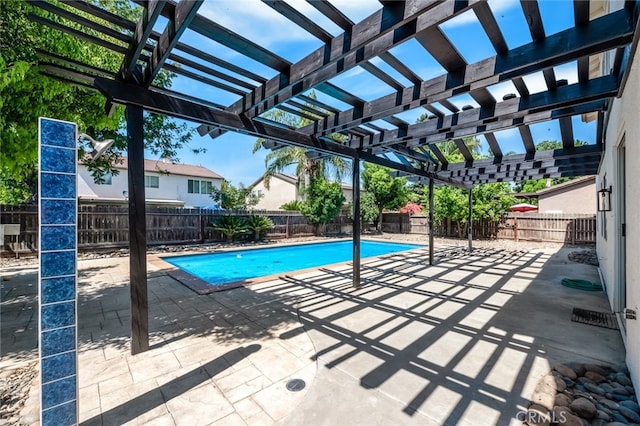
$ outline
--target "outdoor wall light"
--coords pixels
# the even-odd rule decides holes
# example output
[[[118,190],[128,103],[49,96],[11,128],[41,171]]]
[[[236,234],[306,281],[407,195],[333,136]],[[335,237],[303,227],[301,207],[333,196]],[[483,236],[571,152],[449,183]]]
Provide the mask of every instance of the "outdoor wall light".
[[[609,187],[605,187],[597,191],[597,196],[598,194],[597,201],[598,202],[597,209],[599,211],[611,211],[611,200],[612,186],[610,185]]]

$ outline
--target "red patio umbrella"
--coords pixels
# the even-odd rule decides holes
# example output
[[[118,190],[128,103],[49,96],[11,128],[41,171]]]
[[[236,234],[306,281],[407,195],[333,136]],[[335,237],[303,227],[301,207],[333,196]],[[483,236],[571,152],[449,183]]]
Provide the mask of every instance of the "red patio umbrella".
[[[538,210],[538,206],[526,203],[519,203],[521,204],[517,204],[510,207],[510,210],[516,212],[527,212],[531,211]]]

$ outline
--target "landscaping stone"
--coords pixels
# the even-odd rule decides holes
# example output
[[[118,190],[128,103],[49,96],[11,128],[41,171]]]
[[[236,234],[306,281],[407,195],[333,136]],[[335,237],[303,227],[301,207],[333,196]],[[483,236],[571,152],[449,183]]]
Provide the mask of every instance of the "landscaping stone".
[[[565,394],[557,394],[555,398],[554,404],[555,406],[568,407],[571,402],[572,402],[571,398]]]
[[[637,413],[640,413],[640,405],[633,401],[621,401],[619,405],[627,408]]]
[[[550,397],[554,388],[556,393],[553,399],[553,407],[550,412],[551,424],[584,426],[625,425],[629,424],[640,425],[640,406],[636,400],[635,391],[632,385],[626,385],[629,376],[623,372],[623,367],[614,368],[590,364],[568,363],[557,365],[551,373],[555,382],[549,374],[540,379],[534,394],[536,400],[532,400],[531,407],[537,404],[549,409]],[[576,379],[571,379],[573,371]]]
[[[606,382],[607,380],[606,376],[600,374],[594,371],[588,371],[585,373],[585,377],[589,379],[596,384]]]
[[[563,364],[560,364],[555,367],[555,370],[563,376],[564,376],[572,380],[574,380],[578,377],[575,371],[569,367]]]
[[[529,407],[527,415],[527,421],[528,425],[533,426],[546,426],[550,425],[551,420],[551,416],[549,414],[549,410],[537,404],[534,404]]]
[[[25,402],[28,398],[32,383],[38,373],[37,366],[37,362],[30,363],[4,372],[2,381],[0,379],[0,418],[4,420],[6,425],[30,424],[20,422],[20,413],[24,406]]]
[[[634,411],[624,406],[620,406],[619,411],[624,417],[635,423],[640,423],[640,415],[639,415]]]
[[[569,406],[570,409],[581,418],[584,418],[589,420],[595,417],[597,413],[597,410],[595,406],[592,402],[585,398],[578,398],[572,402]]]

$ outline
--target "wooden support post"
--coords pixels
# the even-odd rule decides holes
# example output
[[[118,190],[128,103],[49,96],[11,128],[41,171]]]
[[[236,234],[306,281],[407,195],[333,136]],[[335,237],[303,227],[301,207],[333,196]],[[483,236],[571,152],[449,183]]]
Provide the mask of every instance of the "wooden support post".
[[[429,180],[429,214],[428,218],[429,240],[429,265],[433,266],[434,254],[434,228],[433,224],[434,212],[434,183],[432,177]]]
[[[352,182],[353,194],[353,275],[353,288],[360,288],[360,230],[361,226],[360,213],[360,183],[359,158],[353,158]]]
[[[472,251],[473,249],[472,241],[473,237],[473,222],[472,215],[473,205],[473,201],[472,188],[469,188],[468,193],[468,245],[469,251]]]
[[[147,351],[149,347],[148,324],[148,305],[147,282],[146,253],[146,225],[144,171],[143,109],[142,107],[129,105],[126,109],[127,134],[129,217],[130,271],[131,325],[131,351],[132,355]]]

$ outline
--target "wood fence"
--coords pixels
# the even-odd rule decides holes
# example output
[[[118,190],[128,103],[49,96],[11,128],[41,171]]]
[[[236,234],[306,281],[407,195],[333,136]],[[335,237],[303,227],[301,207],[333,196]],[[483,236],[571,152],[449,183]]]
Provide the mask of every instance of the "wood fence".
[[[275,226],[266,232],[269,238],[287,238],[314,235],[317,229],[299,212],[275,211],[216,211],[200,209],[168,208],[147,207],[147,242],[151,245],[224,241],[224,236],[210,227],[220,216],[230,214],[242,216],[257,214],[270,217]],[[473,226],[474,239],[496,238],[516,240],[557,242],[571,244],[596,244],[596,223],[594,215],[573,215],[526,213],[507,213],[498,221],[474,221]],[[128,246],[128,209],[121,206],[80,206],[78,214],[78,248],[82,250],[122,247]],[[38,231],[37,206],[23,206],[19,207],[3,206],[0,210],[0,224],[20,224],[20,236],[5,236],[5,247],[16,253],[37,251]],[[428,217],[423,215],[412,215],[396,213],[383,213],[383,232],[428,234]],[[466,225],[447,220],[434,226],[434,235],[440,237],[466,237]],[[340,215],[331,223],[324,225],[321,231],[325,234],[343,234],[352,232],[352,222],[344,215]]]

